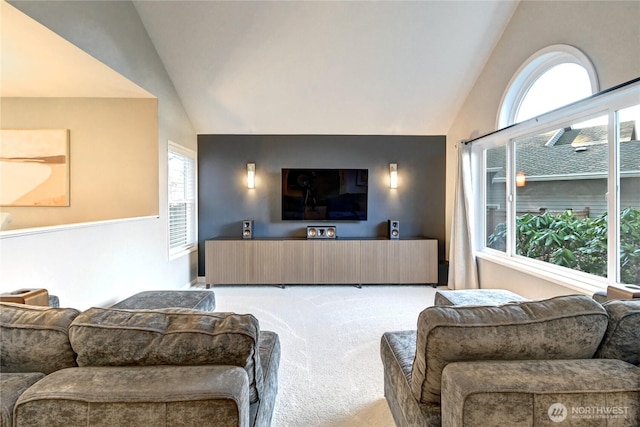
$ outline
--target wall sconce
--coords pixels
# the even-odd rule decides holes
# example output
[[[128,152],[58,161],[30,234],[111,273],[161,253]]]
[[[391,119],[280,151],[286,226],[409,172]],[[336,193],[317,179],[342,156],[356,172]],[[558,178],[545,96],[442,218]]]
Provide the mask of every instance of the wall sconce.
[[[516,175],[516,187],[524,187],[526,184],[526,177],[524,172],[518,172]]]
[[[255,163],[247,163],[247,188],[252,189],[256,188],[255,187]]]
[[[392,189],[396,189],[398,184],[397,163],[391,163],[389,164],[389,168],[390,188]]]

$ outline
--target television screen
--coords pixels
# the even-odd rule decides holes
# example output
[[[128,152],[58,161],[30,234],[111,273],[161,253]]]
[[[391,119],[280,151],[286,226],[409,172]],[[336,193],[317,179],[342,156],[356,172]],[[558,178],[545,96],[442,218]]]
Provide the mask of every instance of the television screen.
[[[338,221],[360,221],[367,220],[368,169],[294,169],[282,168],[282,220],[296,220],[313,221],[317,220]]]

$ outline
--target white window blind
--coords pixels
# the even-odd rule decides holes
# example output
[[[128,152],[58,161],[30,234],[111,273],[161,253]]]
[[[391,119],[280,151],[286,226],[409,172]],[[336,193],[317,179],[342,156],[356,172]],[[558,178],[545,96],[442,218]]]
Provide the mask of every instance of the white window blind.
[[[189,249],[195,246],[196,240],[196,170],[195,153],[174,143],[169,143],[168,153],[168,235],[169,253],[172,255]]]

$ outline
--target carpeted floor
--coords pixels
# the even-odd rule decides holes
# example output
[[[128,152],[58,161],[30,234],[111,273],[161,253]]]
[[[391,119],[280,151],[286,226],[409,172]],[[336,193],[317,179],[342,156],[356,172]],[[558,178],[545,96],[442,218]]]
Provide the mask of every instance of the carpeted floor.
[[[279,333],[282,349],[279,373],[279,389],[272,423],[273,427],[378,427],[395,426],[383,394],[383,372],[379,352],[380,337],[386,331],[415,329],[418,315],[424,308],[433,304],[436,289],[429,286],[364,286],[360,289],[353,286],[323,286],[289,286],[284,289],[270,286],[217,286],[213,288],[216,295],[216,311],[228,311],[253,314],[259,320],[261,328]]]

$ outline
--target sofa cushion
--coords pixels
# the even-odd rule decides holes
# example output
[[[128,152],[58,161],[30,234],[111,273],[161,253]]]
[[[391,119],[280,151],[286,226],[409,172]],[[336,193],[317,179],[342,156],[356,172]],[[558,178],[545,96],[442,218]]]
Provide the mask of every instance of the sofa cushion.
[[[511,303],[499,306],[438,306],[428,307],[419,315],[415,359],[412,369],[411,385],[414,396],[423,403],[440,403],[442,369],[449,363],[459,361],[488,360],[515,360],[580,359],[592,358],[607,328],[608,316],[603,307],[591,298],[583,295],[574,295],[541,300]]]
[[[71,345],[78,355],[77,360],[79,366],[139,366],[162,365],[232,365],[244,368],[249,376],[251,401],[257,401],[262,390],[263,376],[259,356],[258,344],[260,331],[258,321],[254,316],[246,314],[201,312],[197,310],[173,308],[150,310],[128,310],[91,308],[78,316],[70,326]]]
[[[606,333],[594,357],[601,358],[619,359],[629,363],[640,366],[640,299],[631,299],[629,300],[613,300],[608,302],[603,305],[609,315],[609,321]]]
[[[126,367],[79,367],[61,370],[47,376],[25,391],[17,400],[14,413],[15,421],[14,427],[122,426],[207,426],[236,427],[249,425],[249,387],[246,372],[241,368],[233,366],[130,366]]]
[[[69,308],[56,308],[10,303],[0,303],[0,370],[7,373],[16,372],[40,372],[47,374],[63,368],[76,366],[75,355],[70,343],[68,330],[72,321],[79,315],[79,311]]]

